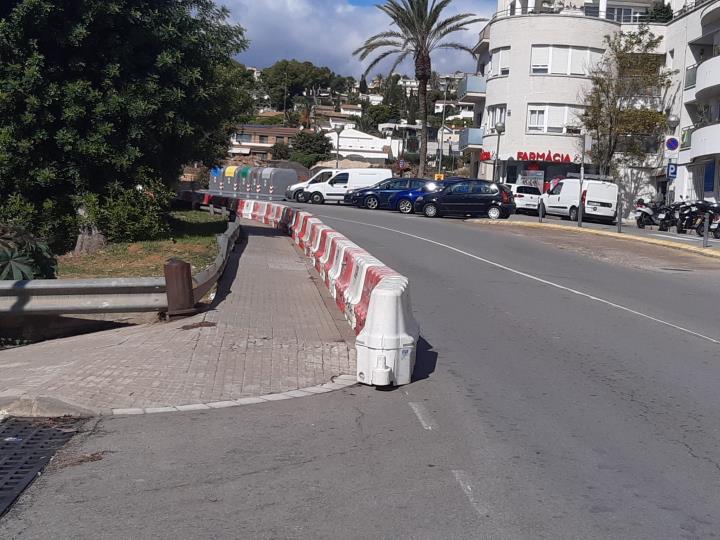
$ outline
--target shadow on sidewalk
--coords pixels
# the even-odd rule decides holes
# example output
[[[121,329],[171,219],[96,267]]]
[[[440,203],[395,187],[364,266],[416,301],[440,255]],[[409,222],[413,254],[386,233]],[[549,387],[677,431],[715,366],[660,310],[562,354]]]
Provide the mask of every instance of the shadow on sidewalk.
[[[432,345],[427,342],[421,335],[417,345],[416,360],[412,376],[412,380],[413,382],[427,378],[435,371],[438,355],[433,349]]]

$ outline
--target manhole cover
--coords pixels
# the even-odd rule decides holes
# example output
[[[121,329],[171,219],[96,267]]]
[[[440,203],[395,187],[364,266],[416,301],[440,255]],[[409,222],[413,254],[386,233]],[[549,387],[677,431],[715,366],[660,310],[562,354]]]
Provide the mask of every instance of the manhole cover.
[[[18,497],[32,482],[49,462],[51,458],[74,434],[75,430],[70,427],[60,427],[64,424],[54,425],[52,421],[17,419],[9,419],[0,424],[0,517],[4,514]]]

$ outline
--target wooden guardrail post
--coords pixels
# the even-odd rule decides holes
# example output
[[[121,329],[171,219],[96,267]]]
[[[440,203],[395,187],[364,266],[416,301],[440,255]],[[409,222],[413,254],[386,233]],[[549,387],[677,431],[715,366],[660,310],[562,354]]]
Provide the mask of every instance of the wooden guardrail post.
[[[190,264],[179,259],[173,258],[167,261],[164,267],[164,273],[166,284],[166,290],[168,306],[167,316],[185,315],[195,313],[192,276]]]

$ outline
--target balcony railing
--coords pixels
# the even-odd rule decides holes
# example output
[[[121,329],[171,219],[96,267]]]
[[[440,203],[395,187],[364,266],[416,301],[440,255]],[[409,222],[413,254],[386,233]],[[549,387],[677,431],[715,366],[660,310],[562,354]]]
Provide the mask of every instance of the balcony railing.
[[[693,65],[686,68],[685,81],[684,88],[687,89],[694,87],[696,84],[697,69],[697,65]]]
[[[474,97],[483,96],[486,92],[486,81],[484,77],[479,75],[466,75],[466,77],[460,81],[457,92],[458,100],[463,101],[469,96]]]
[[[517,6],[513,5],[507,9],[498,11],[493,15],[492,19],[516,16],[519,15],[565,15],[584,16],[603,19],[610,21],[626,24],[636,24],[646,22],[663,22],[657,20],[646,12],[632,12],[628,13],[615,11],[619,8],[613,8],[603,12],[600,11],[599,5],[588,4],[578,7],[563,6],[551,5],[550,2],[544,2],[545,5],[540,5],[536,7],[530,6]]]
[[[463,152],[469,149],[476,148],[478,149],[482,147],[484,135],[484,128],[465,128],[460,132],[459,145],[460,151]]]

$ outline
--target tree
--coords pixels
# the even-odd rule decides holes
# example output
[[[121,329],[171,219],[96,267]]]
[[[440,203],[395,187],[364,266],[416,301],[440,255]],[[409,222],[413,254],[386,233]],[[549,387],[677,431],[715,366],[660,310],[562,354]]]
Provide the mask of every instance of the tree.
[[[655,0],[648,11],[646,20],[649,22],[655,22],[666,23],[673,19],[673,11],[671,5],[664,2],[664,0]]]
[[[290,158],[291,153],[291,149],[287,144],[283,143],[276,143],[271,147],[270,152],[275,160],[286,160]]]
[[[415,77],[419,82],[420,117],[422,124],[420,150],[419,175],[424,176],[428,141],[427,118],[428,114],[427,85],[432,74],[431,54],[440,49],[464,50],[473,55],[472,49],[460,43],[443,40],[453,33],[467,29],[468,25],[482,20],[468,13],[464,13],[441,19],[444,10],[451,4],[452,0],[410,0],[387,0],[386,4],[376,6],[390,17],[394,28],[371,37],[353,53],[363,60],[374,53],[378,53],[365,70],[365,74],[387,57],[394,56],[395,60],[390,73],[406,58],[412,58],[414,62]]]
[[[411,91],[410,95],[407,101],[407,120],[408,124],[412,125],[416,124],[418,109],[417,97]]]
[[[284,110],[291,107],[296,97],[301,96],[306,96],[316,103],[321,89],[332,88],[334,93],[348,86],[348,78],[339,76],[333,73],[329,68],[316,66],[310,62],[300,62],[296,60],[280,60],[270,67],[263,70],[261,76],[261,82],[266,92],[270,97],[271,105],[278,110]]]
[[[69,250],[77,230],[77,200],[86,194],[105,194],[110,185],[118,184],[125,189],[158,181],[169,185],[177,180],[183,164],[196,160],[211,164],[226,154],[229,135],[251,108],[251,97],[244,88],[245,69],[231,58],[247,47],[243,28],[228,22],[229,12],[208,0],[76,0],[70,3],[33,0],[7,0],[0,5],[0,200],[6,201],[14,194],[33,207],[36,217],[30,231],[47,239],[55,252]]]
[[[303,130],[293,139],[293,145],[290,159],[300,163],[306,167],[309,168],[319,161],[328,159],[333,149],[333,145],[323,132],[314,132]]]
[[[658,141],[666,125],[665,104],[666,95],[671,83],[672,72],[664,68],[664,57],[656,52],[662,38],[653,34],[645,24],[636,31],[616,33],[605,37],[607,49],[602,61],[590,71],[591,86],[584,98],[585,111],[580,119],[586,131],[592,135],[594,142],[589,154],[592,160],[599,168],[600,174],[609,175],[620,164],[632,165],[643,161],[647,156],[653,141]]]
[[[365,75],[362,75],[360,80],[359,87],[359,92],[362,94],[368,94],[368,87],[366,77]]]

